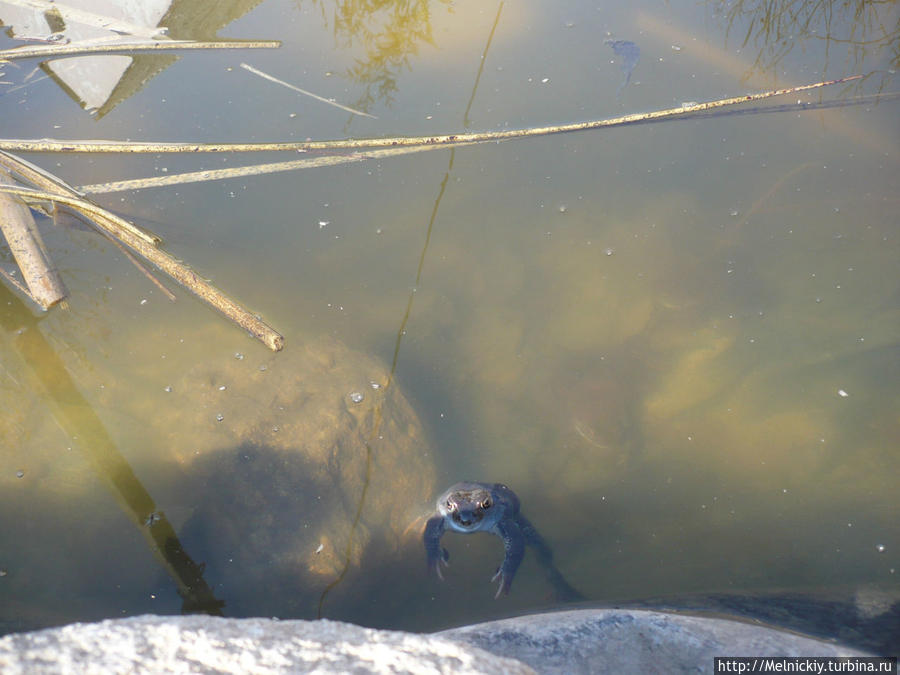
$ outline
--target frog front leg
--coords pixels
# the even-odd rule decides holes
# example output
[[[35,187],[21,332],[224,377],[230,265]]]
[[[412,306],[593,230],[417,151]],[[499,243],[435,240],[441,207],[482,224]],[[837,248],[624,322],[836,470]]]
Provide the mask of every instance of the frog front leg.
[[[443,516],[438,515],[429,519],[426,524],[424,534],[424,542],[428,569],[436,574],[439,579],[444,580],[440,568],[441,564],[448,565],[449,555],[446,550],[441,548],[440,541],[445,529],[445,520]]]
[[[504,559],[491,581],[499,580],[499,586],[495,598],[499,598],[501,594],[508,594],[515,574],[523,559],[525,548],[525,538],[517,522],[512,519],[498,521],[494,528],[494,532],[503,540],[505,551]]]

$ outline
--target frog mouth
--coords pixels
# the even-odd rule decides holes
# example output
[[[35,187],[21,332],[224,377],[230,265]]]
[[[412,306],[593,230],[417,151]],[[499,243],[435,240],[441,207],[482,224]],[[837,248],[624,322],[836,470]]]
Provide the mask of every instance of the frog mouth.
[[[480,514],[473,514],[465,516],[461,514],[457,513],[453,515],[453,522],[463,529],[468,529],[475,528],[481,520]]]

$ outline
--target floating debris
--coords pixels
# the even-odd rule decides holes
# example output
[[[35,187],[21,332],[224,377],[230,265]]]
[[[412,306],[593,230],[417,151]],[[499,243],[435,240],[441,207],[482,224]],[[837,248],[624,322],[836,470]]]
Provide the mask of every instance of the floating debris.
[[[622,57],[622,62],[620,66],[623,74],[623,79],[616,92],[617,99],[624,88],[630,81],[632,72],[639,60],[640,54],[640,48],[633,42],[625,40],[610,40],[608,39],[603,42],[610,46],[616,55]]]

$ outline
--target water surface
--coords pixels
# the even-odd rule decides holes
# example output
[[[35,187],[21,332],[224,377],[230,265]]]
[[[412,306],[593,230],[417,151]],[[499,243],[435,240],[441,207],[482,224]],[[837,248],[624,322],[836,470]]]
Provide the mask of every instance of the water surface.
[[[410,521],[445,487],[459,480],[503,481],[513,487],[570,581],[596,605],[718,593],[808,593],[826,597],[878,597],[882,611],[898,603],[900,307],[897,104],[891,102],[816,111],[725,116],[490,144],[260,177],[100,195],[97,202],[160,233],[167,249],[285,333],[288,351],[324,339],[381,361],[422,421],[422,454],[434,473],[435,494],[409,494]],[[24,81],[37,60],[4,67],[0,94],[5,138],[263,141],[434,134],[560,124],[652,110],[856,74],[864,81],[779,100],[807,102],[897,90],[896,67],[898,7],[868,3],[858,18],[835,12],[831,22],[784,41],[758,31],[765,3],[449,3],[269,2],[236,8],[220,22],[223,38],[282,40],[280,50],[194,53],[159,62],[151,77],[109,109],[91,116],[52,78]],[[489,580],[503,552],[495,538],[446,536],[453,563],[443,583],[427,579],[417,543],[351,576],[318,606],[290,600],[291,594],[224,585],[203,545],[200,493],[184,487],[190,464],[171,450],[201,435],[163,388],[201,363],[231,367],[238,352],[254,367],[286,364],[184,292],[171,304],[107,241],[66,221],[55,228],[46,217],[38,221],[71,295],[68,309],[39,314],[2,289],[0,472],[0,627],[11,630],[147,612],[177,613],[186,607],[177,585],[103,464],[126,468],[173,532],[228,616],[327,617],[377,626],[431,630],[555,605],[535,562],[527,556],[509,597],[495,602]],[[283,159],[257,155],[99,156],[37,154],[26,157],[75,185]],[[378,118],[352,115],[255,76],[241,62]],[[640,44],[641,62],[617,98],[623,72],[605,39]],[[177,37],[210,37],[207,30],[173,16]],[[1,47],[21,44],[6,34]]]

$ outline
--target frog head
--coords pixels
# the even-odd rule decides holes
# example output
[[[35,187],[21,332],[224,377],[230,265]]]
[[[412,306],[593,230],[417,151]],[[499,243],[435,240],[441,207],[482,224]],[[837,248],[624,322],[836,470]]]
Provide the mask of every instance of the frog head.
[[[487,485],[475,483],[458,483],[442,495],[437,504],[438,510],[445,520],[445,524],[450,528],[458,532],[467,533],[490,530],[502,518],[505,511],[502,496],[497,494]]]

